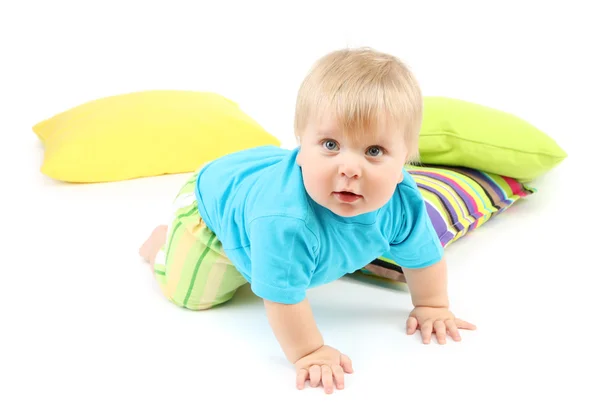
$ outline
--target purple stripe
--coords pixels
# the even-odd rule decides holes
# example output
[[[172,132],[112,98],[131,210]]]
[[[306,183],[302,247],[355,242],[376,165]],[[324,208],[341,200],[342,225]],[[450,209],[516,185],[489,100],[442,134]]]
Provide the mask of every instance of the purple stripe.
[[[418,187],[426,190],[434,194],[439,198],[447,212],[450,214],[452,221],[452,225],[457,231],[461,231],[465,228],[459,221],[456,212],[452,206],[443,195],[436,190],[432,188],[427,185],[421,183],[417,183]],[[473,225],[471,224],[470,228]]]
[[[429,202],[426,202],[426,206],[427,212],[435,230],[441,242],[442,246],[444,246],[453,238],[454,234],[448,230],[447,224],[441,215],[439,211],[432,206]]]

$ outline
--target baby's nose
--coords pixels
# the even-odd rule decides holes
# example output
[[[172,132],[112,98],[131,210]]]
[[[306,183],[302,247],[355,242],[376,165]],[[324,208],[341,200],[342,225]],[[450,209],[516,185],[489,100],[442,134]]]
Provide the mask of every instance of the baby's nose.
[[[340,164],[339,169],[339,174],[347,178],[352,179],[359,178],[361,175],[361,169],[357,163],[351,162],[345,162]]]

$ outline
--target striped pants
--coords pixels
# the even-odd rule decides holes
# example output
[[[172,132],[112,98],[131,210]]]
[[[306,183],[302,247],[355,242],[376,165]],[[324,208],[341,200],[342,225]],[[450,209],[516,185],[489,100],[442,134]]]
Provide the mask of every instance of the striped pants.
[[[168,229],[166,242],[157,254],[154,267],[154,272],[163,293],[169,300],[179,306],[193,310],[203,310],[219,305],[231,299],[239,288],[248,282],[237,270],[224,253],[221,243],[207,226],[198,211],[194,190],[197,172],[187,182],[176,197],[174,204],[175,208],[174,215]]]

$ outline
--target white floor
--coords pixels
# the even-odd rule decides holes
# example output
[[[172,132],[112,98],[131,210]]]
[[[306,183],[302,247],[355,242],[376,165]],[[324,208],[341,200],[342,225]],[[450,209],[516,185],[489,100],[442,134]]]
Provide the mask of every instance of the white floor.
[[[210,18],[234,6],[189,10],[103,6],[91,13],[83,6],[78,19],[65,18],[66,3],[56,2],[32,16],[23,5],[1,30],[13,30],[7,53],[12,64],[2,76],[1,178],[4,193],[2,207],[4,271],[0,275],[0,411],[8,413],[59,410],[64,412],[129,411],[160,412],[203,411],[254,406],[266,412],[361,408],[413,411],[538,411],[550,407],[597,412],[598,368],[598,232],[596,180],[593,170],[600,134],[597,127],[598,64],[592,59],[591,11],[553,9],[522,6],[518,13],[505,2],[489,10],[444,6],[396,5],[393,13],[374,1],[371,9],[326,6],[313,13],[301,5],[273,17],[250,9],[235,16]],[[421,76],[425,93],[462,97],[518,113],[551,134],[571,155],[563,164],[534,183],[540,192],[521,202],[448,249],[452,308],[458,316],[479,325],[477,332],[463,332],[463,342],[425,345],[404,334],[404,320],[411,309],[409,294],[347,279],[309,291],[315,315],[327,342],[350,355],[356,372],[346,378],[346,389],[328,396],[320,389],[295,390],[293,369],[287,364],[268,326],[261,303],[246,287],[228,305],[203,313],[179,309],[163,299],[145,264],[136,256],[139,244],[168,211],[168,203],[186,176],[176,175],[97,185],[70,185],[55,182],[38,173],[44,152],[30,128],[37,121],[94,97],[131,90],[158,88],[209,88],[233,98],[288,146],[294,144],[291,135],[295,88],[310,63],[323,52],[347,45],[372,45],[406,57]],[[219,33],[217,21],[230,28]]]

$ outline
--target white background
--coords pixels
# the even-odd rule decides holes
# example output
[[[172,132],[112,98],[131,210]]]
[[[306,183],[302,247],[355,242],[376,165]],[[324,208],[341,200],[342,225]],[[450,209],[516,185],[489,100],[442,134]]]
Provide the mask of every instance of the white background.
[[[0,8],[0,163],[3,270],[0,274],[0,411],[9,413],[57,409],[64,412],[120,411],[171,412],[258,408],[262,411],[321,411],[344,408],[416,411],[527,411],[553,407],[597,412],[598,368],[598,203],[596,165],[599,137],[598,22],[592,1],[547,2],[521,1],[302,1],[194,2],[56,1],[3,2]],[[346,46],[370,46],[398,55],[413,68],[426,95],[443,95],[470,100],[517,114],[551,135],[569,153],[569,159],[534,183],[539,193],[520,203],[449,248],[451,306],[458,316],[478,324],[477,332],[463,332],[463,342],[425,345],[404,334],[404,321],[411,308],[408,294],[345,279],[309,292],[315,315],[327,342],[351,356],[356,374],[347,377],[346,389],[328,396],[320,389],[295,390],[293,368],[287,363],[269,329],[260,301],[244,288],[228,305],[206,312],[183,311],[165,300],[137,253],[138,246],[169,209],[169,202],[186,176],[178,175],[96,185],[65,185],[39,174],[44,150],[31,130],[33,124],[91,99],[126,92],[153,89],[211,90],[231,98],[288,147],[293,146],[293,114],[296,89],[312,62],[326,52]]]

